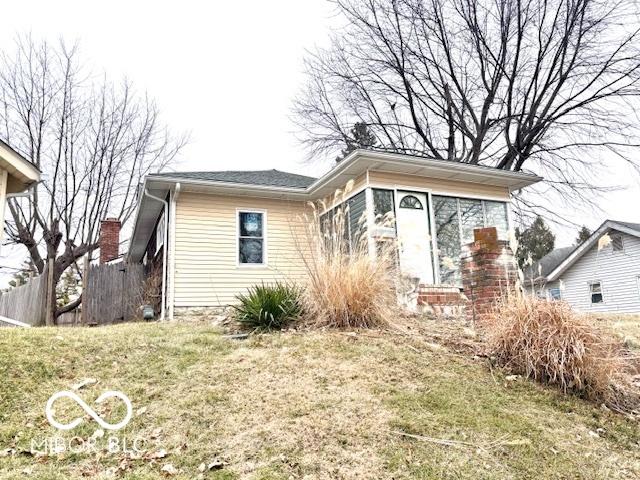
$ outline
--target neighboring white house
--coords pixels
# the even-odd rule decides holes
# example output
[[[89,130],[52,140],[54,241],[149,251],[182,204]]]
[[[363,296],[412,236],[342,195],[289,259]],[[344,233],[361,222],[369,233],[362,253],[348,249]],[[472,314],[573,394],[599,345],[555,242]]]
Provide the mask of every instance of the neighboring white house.
[[[547,281],[543,289],[547,296],[552,299],[562,299],[579,311],[592,312],[640,313],[640,224],[607,220],[581,245],[572,250],[562,249],[556,250],[541,260],[543,282]],[[610,241],[600,241],[605,235],[609,236]]]

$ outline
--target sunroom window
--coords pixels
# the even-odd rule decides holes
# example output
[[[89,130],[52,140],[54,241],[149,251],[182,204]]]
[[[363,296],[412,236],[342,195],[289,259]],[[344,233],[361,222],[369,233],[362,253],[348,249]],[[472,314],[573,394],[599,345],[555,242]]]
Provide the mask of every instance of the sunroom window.
[[[441,196],[433,195],[433,203],[438,251],[438,260],[441,283],[459,285],[461,281],[460,270],[460,257],[463,245],[473,242],[475,229],[485,227],[496,227],[499,239],[506,240],[508,231],[508,217],[506,203],[502,202]]]
[[[264,213],[252,211],[240,211],[238,214],[238,247],[239,257],[238,259],[240,264],[259,265],[265,263],[264,240]]]

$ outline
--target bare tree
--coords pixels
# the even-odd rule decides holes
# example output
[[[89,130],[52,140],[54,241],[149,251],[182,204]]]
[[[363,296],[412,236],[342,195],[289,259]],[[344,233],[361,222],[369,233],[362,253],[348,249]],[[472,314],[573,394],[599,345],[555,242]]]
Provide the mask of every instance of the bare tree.
[[[631,151],[639,146],[637,108],[640,74],[640,46],[637,2],[630,0],[597,1],[586,0],[335,0],[335,4],[346,24],[332,39],[332,47],[313,52],[306,60],[308,85],[294,106],[311,157],[335,153],[349,137],[349,128],[357,122],[367,125],[378,141],[378,148],[458,162],[487,165],[510,171],[531,170],[546,177],[545,193],[556,192],[569,199],[586,201],[597,188],[593,173],[602,165],[602,153],[635,165]]]
[[[75,264],[79,258],[98,248],[99,220],[109,217],[119,218],[124,224],[132,214],[138,185],[143,176],[164,166],[174,158],[186,141],[183,137],[175,138],[161,125],[156,104],[145,96],[137,96],[128,82],[114,84],[83,69],[77,46],[69,47],[62,42],[55,46],[23,36],[17,40],[15,52],[3,54],[0,60],[0,133],[6,141],[32,161],[41,170],[43,180],[28,199],[14,199],[9,202],[11,220],[6,227],[9,240],[25,246],[33,263],[41,275],[53,264],[53,283],[49,298],[53,314],[46,321],[53,325],[57,316],[78,306],[82,297],[67,305],[56,306],[55,287],[66,269]]]

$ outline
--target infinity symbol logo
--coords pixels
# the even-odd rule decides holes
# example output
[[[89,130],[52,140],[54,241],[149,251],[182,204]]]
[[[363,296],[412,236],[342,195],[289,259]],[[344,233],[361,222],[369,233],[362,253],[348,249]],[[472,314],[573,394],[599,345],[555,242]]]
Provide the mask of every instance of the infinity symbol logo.
[[[111,424],[105,421],[85,402],[76,394],[70,391],[59,391],[51,396],[47,402],[45,410],[47,419],[51,425],[61,430],[70,430],[76,427],[82,422],[82,418],[77,418],[66,425],[56,421],[53,417],[53,405],[55,401],[63,397],[69,398],[73,400],[83,408],[87,414],[91,416],[102,428],[110,430],[118,430],[127,425],[131,418],[133,410],[131,402],[127,396],[121,392],[117,391],[106,391],[96,399],[96,403],[100,403],[109,398],[115,397],[120,399],[125,403],[127,410],[125,418],[117,424]]]

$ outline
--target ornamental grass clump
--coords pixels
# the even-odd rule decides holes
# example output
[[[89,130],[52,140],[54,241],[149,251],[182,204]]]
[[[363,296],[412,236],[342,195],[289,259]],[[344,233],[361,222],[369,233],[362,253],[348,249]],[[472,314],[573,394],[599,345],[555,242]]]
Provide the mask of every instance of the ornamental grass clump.
[[[498,363],[513,372],[546,384],[556,385],[565,393],[570,392],[624,410],[636,407],[637,395],[628,390],[628,374],[632,367],[622,345],[611,333],[598,327],[574,311],[565,302],[551,301],[521,294],[514,294],[506,297],[496,306],[492,319],[484,326],[490,354]]]
[[[242,326],[252,329],[267,330],[281,329],[290,323],[299,319],[303,311],[302,302],[302,289],[294,284],[276,282],[268,285],[262,284],[251,287],[246,294],[240,294],[236,296],[238,304],[233,307],[235,311],[234,317]]]
[[[332,202],[340,205],[325,213],[326,206],[324,202],[310,203],[312,213],[304,219],[308,230],[297,240],[308,278],[303,299],[308,324],[315,327],[346,328],[368,328],[385,326],[397,311],[395,249],[393,241],[375,240],[373,246],[369,244],[366,213],[354,222],[346,197],[353,185],[351,181],[343,192],[337,191]],[[380,225],[393,219],[376,219]]]

